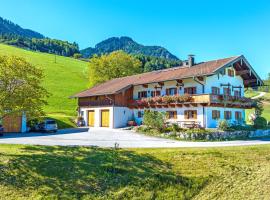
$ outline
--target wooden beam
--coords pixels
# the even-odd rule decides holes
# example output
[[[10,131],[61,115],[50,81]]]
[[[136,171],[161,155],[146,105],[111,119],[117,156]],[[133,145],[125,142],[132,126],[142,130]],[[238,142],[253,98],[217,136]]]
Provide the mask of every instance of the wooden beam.
[[[198,77],[197,77],[199,81],[204,81],[204,77],[200,76]]]
[[[244,85],[248,85],[248,84],[257,82],[257,79],[250,79],[248,80],[244,80]]]
[[[230,87],[232,85],[229,83],[227,84],[220,84],[221,87]]]
[[[148,88],[148,84],[144,84],[142,85],[144,88]]]
[[[164,86],[164,82],[158,82],[158,85],[163,86]]]
[[[250,70],[242,70],[240,71],[236,71],[236,75],[240,75],[239,76],[246,74],[249,74],[250,72]]]

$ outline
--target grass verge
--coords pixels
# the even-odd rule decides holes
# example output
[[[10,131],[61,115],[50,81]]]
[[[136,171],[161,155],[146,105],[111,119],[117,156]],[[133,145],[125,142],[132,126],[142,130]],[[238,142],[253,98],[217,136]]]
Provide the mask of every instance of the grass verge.
[[[117,199],[267,199],[270,195],[269,187],[270,183],[270,145],[249,147],[209,148],[154,149],[135,149],[131,150],[125,149],[116,150],[108,149],[77,147],[35,146],[13,145],[0,145],[0,199]]]

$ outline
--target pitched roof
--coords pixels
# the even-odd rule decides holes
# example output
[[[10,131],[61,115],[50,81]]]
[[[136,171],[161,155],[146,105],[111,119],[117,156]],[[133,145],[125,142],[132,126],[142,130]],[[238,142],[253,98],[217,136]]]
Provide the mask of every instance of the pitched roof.
[[[80,92],[72,97],[85,97],[101,95],[112,94],[116,93],[120,91],[133,85],[139,85],[149,83],[159,82],[171,80],[181,79],[188,78],[196,76],[210,75],[215,73],[218,69],[233,61],[239,57],[239,56],[232,57],[205,62],[197,64],[191,67],[183,67],[183,66],[166,69],[139,74],[125,77],[113,79],[101,84],[95,86],[87,90]]]

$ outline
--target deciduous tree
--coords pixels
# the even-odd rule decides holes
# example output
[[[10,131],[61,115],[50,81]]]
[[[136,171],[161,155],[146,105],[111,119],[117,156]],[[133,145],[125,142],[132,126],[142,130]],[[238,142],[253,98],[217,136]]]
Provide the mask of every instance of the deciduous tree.
[[[8,114],[15,114],[23,112],[29,117],[27,118],[35,117],[44,113],[42,109],[46,102],[46,97],[48,97],[48,92],[44,89],[42,85],[43,75],[43,71],[27,62],[25,59],[18,57],[10,56],[0,56],[0,117],[3,117]]]
[[[107,55],[103,55],[99,57],[98,56],[94,56],[94,57],[90,59],[89,66],[90,86],[93,86],[111,79],[116,78],[127,76],[139,73],[141,72],[141,65],[142,65],[140,61],[132,56],[122,51],[116,51]]]

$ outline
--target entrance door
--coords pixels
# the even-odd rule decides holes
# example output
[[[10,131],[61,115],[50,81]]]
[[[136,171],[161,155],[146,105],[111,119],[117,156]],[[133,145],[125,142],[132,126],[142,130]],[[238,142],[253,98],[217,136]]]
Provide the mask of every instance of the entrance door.
[[[92,126],[94,126],[95,118],[95,114],[94,110],[92,110],[88,112],[88,126],[94,127]]]
[[[109,127],[109,110],[101,110],[101,126],[104,127]]]

